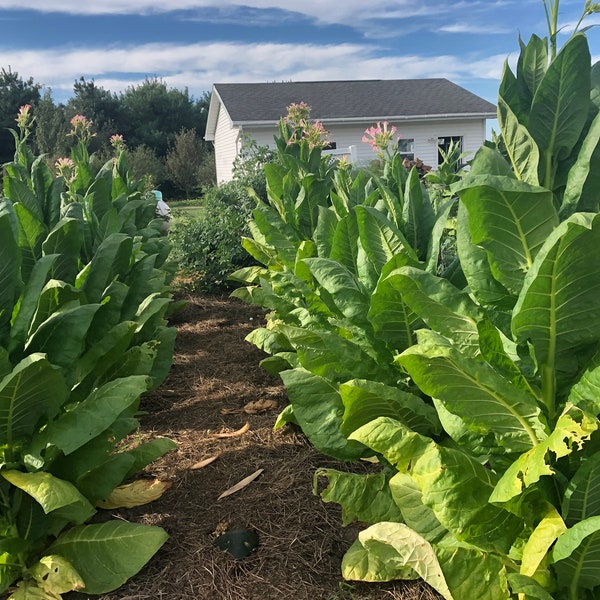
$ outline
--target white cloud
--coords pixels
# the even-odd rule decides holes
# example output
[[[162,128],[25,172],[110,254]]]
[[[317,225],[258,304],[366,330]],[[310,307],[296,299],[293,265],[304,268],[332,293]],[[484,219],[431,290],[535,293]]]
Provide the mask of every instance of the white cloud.
[[[438,28],[439,32],[449,33],[466,34],[489,35],[495,35],[513,33],[512,29],[506,27],[490,26],[489,24],[479,25],[462,22],[459,23],[455,23],[442,26]]]
[[[82,76],[113,92],[124,91],[127,87],[141,83],[147,77],[159,77],[172,87],[180,89],[186,88],[196,97],[211,89],[213,83],[238,82],[296,81],[349,79],[446,77],[458,83],[479,79],[499,79],[505,56],[472,57],[468,60],[452,55],[428,56],[377,56],[377,48],[358,44],[248,44],[223,42],[184,45],[160,43],[92,49],[80,48],[16,51],[0,47],[3,62],[24,77],[29,77],[53,90],[55,96],[67,97],[71,95],[74,82]]]
[[[406,20],[412,18],[448,14],[454,15],[460,10],[492,10],[505,3],[501,2],[483,3],[477,0],[463,0],[452,4],[444,0],[424,0],[416,4],[413,0],[379,0],[365,5],[364,0],[346,0],[342,2],[325,2],[321,0],[305,0],[293,3],[288,0],[171,0],[159,3],[154,0],[88,0],[84,2],[75,2],[66,0],[0,0],[0,10],[29,10],[41,12],[60,12],[72,15],[95,15],[156,14],[182,10],[187,11],[210,9],[221,11],[229,11],[231,19],[235,19],[235,9],[243,7],[262,10],[274,9],[304,15],[324,24],[343,24],[361,28],[378,20],[383,29],[386,25],[386,20]]]

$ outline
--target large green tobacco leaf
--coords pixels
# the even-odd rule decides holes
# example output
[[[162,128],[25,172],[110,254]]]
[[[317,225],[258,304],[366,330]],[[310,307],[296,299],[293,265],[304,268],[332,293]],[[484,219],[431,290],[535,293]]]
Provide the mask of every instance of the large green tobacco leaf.
[[[460,203],[458,208],[457,231],[457,249],[462,270],[469,285],[470,291],[483,307],[492,306],[498,311],[502,309],[508,311],[514,306],[515,298],[509,292],[492,274],[486,251],[472,242],[468,225],[468,215],[464,204]]]
[[[4,192],[13,204],[22,204],[39,222],[44,223],[44,218],[42,206],[34,193],[29,188],[26,183],[13,177],[6,177],[4,180]]]
[[[438,434],[441,429],[437,413],[433,406],[427,404],[419,397],[398,387],[386,385],[381,382],[355,379],[340,385],[339,392],[345,407],[343,418],[342,432],[347,435],[361,426],[380,416],[386,416],[397,420],[403,423],[408,427],[424,435],[431,435]]]
[[[346,381],[354,378],[371,379],[375,378],[379,381],[393,385],[397,379],[397,371],[385,361],[379,363],[361,347],[359,343],[332,332],[321,329],[313,331],[299,327],[280,325],[276,329],[284,334],[297,352],[300,364],[309,371],[331,381],[340,382]]]
[[[578,140],[587,118],[591,83],[590,78],[590,65],[591,59],[586,37],[582,34],[576,34],[563,47],[560,52],[550,65],[535,94],[531,107],[528,127],[543,155],[543,175],[540,179],[548,188],[554,175],[552,171],[554,161],[568,156]]]
[[[530,486],[538,482],[543,475],[554,475],[552,461],[571,454],[574,447],[581,447],[599,427],[597,419],[575,407],[568,407],[558,420],[555,428],[547,438],[523,454],[508,468],[499,481],[490,498],[490,502],[507,502],[519,495]]]
[[[313,238],[317,248],[317,256],[325,258],[329,257],[332,249],[335,232],[339,219],[334,210],[329,207],[319,206],[318,219]]]
[[[47,229],[43,223],[26,208],[21,204],[17,203],[14,207],[14,211],[18,218],[19,228],[19,245],[22,255],[22,266],[23,278],[27,279],[35,263],[42,255],[42,245],[47,233]]]
[[[25,473],[13,470],[5,470],[1,472],[3,477],[13,485],[24,491],[38,502],[46,514],[52,513],[63,518],[72,523],[81,524],[90,518],[96,511],[88,501],[73,484],[57,478],[46,472]]]
[[[129,270],[133,245],[132,238],[125,234],[113,234],[104,240],[97,250],[86,272],[84,281],[81,286],[89,302],[99,302],[105,289],[114,278],[121,276]]]
[[[402,514],[391,495],[389,485],[389,477],[383,472],[362,475],[338,471],[334,469],[320,468],[315,472],[314,481],[314,492],[317,493],[318,477],[327,477],[328,486],[319,494],[325,502],[334,502],[340,505],[342,509],[342,518],[344,526],[357,521],[372,524],[383,521],[402,522]]]
[[[600,216],[577,213],[563,223],[550,235],[527,276],[513,314],[512,329],[517,342],[528,342],[532,344],[538,364],[549,373],[562,372],[571,377],[577,373],[579,366],[574,360],[574,351],[586,344],[596,342],[600,336],[600,311],[597,306],[600,295]],[[550,390],[544,399],[552,411],[554,399]]]
[[[358,241],[359,237],[357,219],[353,210],[338,221],[333,238],[333,244],[331,250],[330,258],[339,262],[345,266],[354,273],[357,273]]]
[[[555,600],[542,586],[537,580],[519,573],[508,573],[507,578],[513,593],[525,594],[526,599],[549,600]]]
[[[26,344],[25,349],[28,353],[41,352],[47,354],[48,358],[52,363],[60,366],[69,371],[73,369],[76,361],[82,352],[85,338],[93,318],[100,305],[96,304],[89,304],[65,309],[53,314],[37,328]]]
[[[277,256],[280,262],[289,268],[293,268],[296,252],[297,245],[302,239],[296,231],[278,215],[276,211],[266,205],[262,205],[253,211],[253,216],[255,225],[264,237],[265,241],[268,245],[277,248]]]
[[[447,600],[456,600],[448,587],[433,547],[423,538],[404,524],[391,522],[380,522],[364,530],[359,533],[358,541],[369,554],[374,554],[378,558],[373,562],[376,566],[381,565],[385,567],[383,571],[375,572],[365,568],[372,561],[365,561],[361,564],[355,564],[351,554],[347,554],[344,558],[342,569],[343,576],[347,579],[359,579],[365,581],[387,581],[403,578],[402,575],[407,572],[407,567],[413,570]]]
[[[58,256],[55,255],[49,255],[43,257],[36,262],[24,289],[23,290],[14,311],[11,325],[9,349],[12,353],[17,348],[22,349],[27,339],[27,334],[41,295],[43,289],[47,282],[53,265]]]
[[[20,259],[20,253],[12,222],[14,218],[14,213],[8,203],[6,206],[2,202],[9,202],[0,200],[0,239],[3,241],[0,245],[0,336],[5,325],[10,321],[17,293],[17,287],[19,279]],[[0,341],[3,341],[1,336]]]
[[[521,289],[525,275],[531,267],[537,253],[549,235],[558,224],[558,217],[553,204],[552,193],[544,188],[536,187],[510,177],[493,175],[477,175],[466,178],[456,190],[467,209],[469,226],[472,242],[484,248],[487,252],[492,276],[516,296]]]
[[[422,323],[419,318],[402,299],[401,295],[396,287],[394,278],[389,279],[388,275],[396,269],[403,266],[416,264],[404,252],[397,255],[383,267],[380,278],[370,300],[370,306],[367,316],[372,325],[377,337],[383,340],[394,350],[401,351],[412,345],[415,340],[413,332]]]
[[[105,430],[148,389],[149,381],[147,376],[138,375],[110,381],[92,392],[89,397],[74,408],[51,423],[32,441],[32,454],[37,454],[48,445],[54,445],[63,451],[67,455],[76,450]]]
[[[506,148],[514,170],[515,175],[520,179],[532,185],[538,185],[539,181],[538,177],[539,151],[537,146],[526,127],[520,123],[508,104],[504,100],[501,96],[498,100],[498,116],[499,122]]]
[[[362,427],[349,436],[350,440],[357,440],[382,455],[401,472],[409,474],[422,493],[422,503],[431,508],[438,521],[459,540],[469,543],[485,551],[507,552],[523,527],[520,519],[501,508],[488,504],[488,499],[498,478],[495,474],[463,451],[438,445],[428,438],[411,431],[399,422],[389,418],[381,417]]]
[[[400,295],[403,301],[433,330],[452,340],[456,347],[466,355],[473,356],[479,354],[479,341],[478,322],[483,319],[483,312],[479,306],[475,304],[467,292],[459,289],[446,280],[419,269],[405,267],[391,272],[386,279]]]
[[[552,557],[554,561],[554,568],[557,574],[559,586],[571,590],[570,598],[577,598],[573,593],[582,588],[590,589],[600,585],[600,572],[598,565],[600,558],[600,516],[594,516],[577,523],[558,538],[552,552]]]
[[[35,431],[35,427],[42,415],[49,419],[53,418],[68,396],[68,390],[60,371],[50,363],[43,354],[32,354],[16,365],[13,370],[0,381],[0,445],[6,444],[10,450],[13,444],[20,440],[25,436],[29,436]]]
[[[367,294],[363,287],[355,278],[352,273],[339,262],[324,258],[308,258],[303,260],[317,281],[331,296],[334,303],[341,313],[353,323],[360,326],[366,324],[366,315],[369,303]]]
[[[403,518],[402,520],[405,524],[425,538],[428,542],[432,543],[437,542],[449,534],[447,529],[440,523],[432,509],[423,503],[423,495],[419,487],[409,474],[398,472],[392,478],[389,483],[390,489],[394,500],[400,509]]]
[[[430,396],[441,400],[448,411],[461,418],[468,428],[480,435],[493,434],[498,445],[510,452],[523,452],[534,446],[547,435],[543,417],[534,396],[510,383],[486,363],[480,362],[463,355],[450,346],[434,345],[416,345],[403,352],[396,360],[405,368],[422,391]]]
[[[382,213],[374,208],[366,206],[357,206],[355,210],[362,247],[369,258],[379,273],[383,267],[395,255],[405,251],[414,261],[418,260],[415,250],[410,245],[400,230]]]
[[[434,546],[435,552],[448,586],[455,600],[471,599],[488,600],[506,600],[510,598],[507,579],[507,569],[502,556],[492,553],[488,553],[475,548],[458,544],[446,544],[442,542]]]
[[[427,255],[428,246],[432,235],[432,230],[436,219],[431,202],[421,181],[417,169],[413,168],[410,172],[405,186],[404,203],[402,216],[405,236],[410,246],[418,255],[423,260]]]
[[[559,212],[562,219],[566,218],[576,210],[579,202],[583,193],[584,187],[590,174],[592,161],[600,139],[600,113],[598,113],[590,125],[577,156],[576,162],[570,169],[568,174],[567,183],[563,195],[562,203]]]
[[[61,219],[48,235],[42,244],[42,252],[46,255],[56,254],[58,257],[54,265],[53,272],[53,277],[74,285],[79,269],[79,261],[82,242],[79,224],[75,219]]]
[[[441,245],[444,238],[444,233],[449,224],[449,216],[457,202],[457,198],[453,196],[440,206],[431,229],[427,243],[427,263],[426,270],[431,273],[437,273],[440,254]]]
[[[541,38],[534,34],[530,38],[529,42],[525,46],[520,39],[521,51],[517,65],[517,83],[521,105],[529,112],[531,104],[548,68],[548,55],[547,40]]]
[[[369,454],[368,450],[356,442],[349,441],[340,431],[344,409],[338,390],[334,385],[325,379],[309,372],[304,369],[300,368],[281,372],[281,377],[286,388],[292,406],[295,419],[311,442],[322,453],[345,460],[352,460]]]
[[[168,536],[162,528],[118,521],[110,521],[102,524],[74,527],[59,537],[49,550],[67,559],[75,568],[85,582],[85,593],[102,594],[116,589],[140,570],[165,542]]]
[[[562,504],[562,512],[566,525],[571,526],[578,522],[594,516],[600,516],[600,453],[597,452],[584,460],[579,468],[569,483],[565,492]]]

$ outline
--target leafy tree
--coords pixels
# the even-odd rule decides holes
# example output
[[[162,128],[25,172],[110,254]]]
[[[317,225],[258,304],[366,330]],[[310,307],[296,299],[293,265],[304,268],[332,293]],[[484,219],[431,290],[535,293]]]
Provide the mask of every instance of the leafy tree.
[[[166,83],[159,79],[155,78],[145,80],[141,85],[129,87],[120,97],[125,119],[122,132],[132,148],[144,144],[155,149],[158,157],[165,157],[169,149],[169,144],[173,142],[178,132],[182,129],[189,129],[196,130],[198,135],[203,135],[203,131],[197,130],[196,116],[198,111],[194,108],[194,102],[187,90],[168,89]]]
[[[176,136],[174,141],[170,146],[166,159],[166,167],[168,175],[177,188],[181,189],[188,199],[193,191],[199,187],[201,183],[200,178],[201,169],[205,161],[206,155],[209,151],[207,146],[203,141],[199,139],[195,130],[183,129]]]
[[[158,187],[166,180],[167,176],[164,160],[158,157],[154,149],[143,144],[130,151],[128,159],[129,166],[131,167],[134,178],[138,180],[145,180],[145,187],[150,189]]]
[[[116,94],[97,86],[94,81],[87,81],[82,77],[73,85],[74,97],[70,99],[67,105],[67,114],[69,118],[78,114],[83,115],[93,122],[96,135],[90,142],[90,149],[93,153],[101,148],[108,149],[110,136],[122,132],[124,121],[122,103]]]
[[[68,147],[66,135],[69,130],[69,126],[64,105],[60,103],[57,105],[54,104],[50,90],[46,90],[38,103],[34,106],[34,112],[36,119],[36,127],[34,131],[34,138],[36,149],[39,154],[45,154],[54,157],[60,155],[66,155],[68,152]]]
[[[0,69],[0,165],[13,159],[14,149],[14,139],[8,130],[15,127],[15,118],[20,106],[27,104],[34,104],[40,100],[40,84],[34,83],[32,78],[25,80],[9,67]]]

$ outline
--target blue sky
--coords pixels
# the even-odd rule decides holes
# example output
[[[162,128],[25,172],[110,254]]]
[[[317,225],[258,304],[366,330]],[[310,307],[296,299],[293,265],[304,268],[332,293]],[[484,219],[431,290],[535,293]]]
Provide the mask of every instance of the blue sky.
[[[504,59],[514,62],[517,56],[519,33],[526,41],[532,33],[544,36],[547,31],[542,0],[459,0],[453,3],[436,0],[243,0],[79,0],[0,0],[0,64],[51,89],[55,101],[64,101],[71,96],[74,82],[81,77],[117,94],[149,77],[161,77],[171,88],[186,89],[197,99],[215,83],[444,77],[495,103]],[[560,23],[567,34],[582,12],[584,0],[561,0]],[[600,29],[588,31],[592,53],[600,57]],[[585,24],[600,23],[600,15],[592,15]]]

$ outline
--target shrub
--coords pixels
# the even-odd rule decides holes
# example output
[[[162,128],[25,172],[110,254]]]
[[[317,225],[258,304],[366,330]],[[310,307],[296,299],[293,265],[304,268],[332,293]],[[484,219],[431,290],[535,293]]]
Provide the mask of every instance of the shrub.
[[[218,187],[210,188],[203,199],[201,216],[196,218],[186,217],[175,223],[171,230],[170,237],[173,244],[173,257],[180,264],[181,274],[187,286],[195,290],[213,292],[234,287],[227,277],[236,269],[254,264],[253,260],[241,246],[241,238],[249,234],[247,221],[254,204],[245,185],[239,181],[234,181]]]

